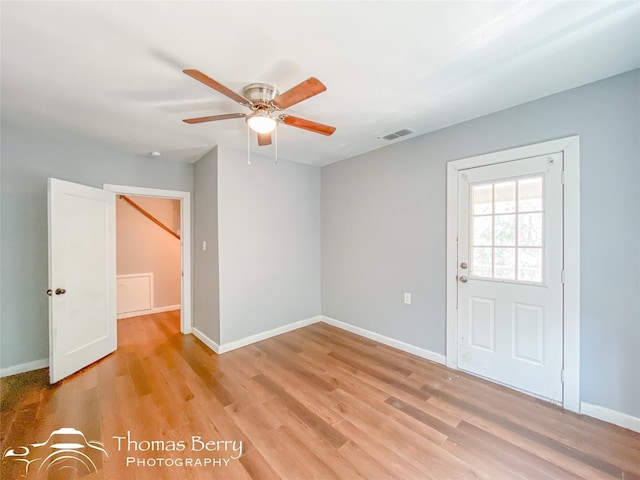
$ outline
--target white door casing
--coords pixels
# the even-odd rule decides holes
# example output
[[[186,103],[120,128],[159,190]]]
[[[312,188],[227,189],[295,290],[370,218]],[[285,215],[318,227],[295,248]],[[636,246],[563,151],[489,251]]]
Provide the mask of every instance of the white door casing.
[[[580,138],[576,135],[510,149],[455,160],[447,162],[447,194],[446,309],[446,365],[454,369],[458,369],[458,247],[458,212],[459,190],[458,179],[460,171],[480,166],[490,165],[543,155],[561,153],[563,162],[563,241],[562,245],[563,255],[564,288],[563,309],[563,371],[564,375],[562,404],[564,408],[576,412],[580,412],[580,173]]]
[[[115,248],[115,195],[110,192],[56,179],[48,178],[49,275],[50,303],[49,307],[50,381],[54,383],[87,366],[114,351],[117,346],[116,315]]]
[[[562,154],[553,154],[463,170],[459,171],[458,232],[458,368],[557,402],[562,402],[562,207]]]
[[[117,194],[121,194],[161,198],[178,199],[181,205],[180,215],[181,269],[182,271],[181,288],[180,329],[182,334],[190,334],[192,331],[192,302],[191,279],[191,198],[190,192],[159,189],[143,187],[108,184],[103,185],[104,190]]]

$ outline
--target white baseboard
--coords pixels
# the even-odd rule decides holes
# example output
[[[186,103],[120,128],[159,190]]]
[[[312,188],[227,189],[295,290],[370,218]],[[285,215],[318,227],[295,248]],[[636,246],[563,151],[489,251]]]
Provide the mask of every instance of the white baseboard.
[[[316,316],[280,327],[235,341],[220,345],[206,335],[194,326],[192,329],[192,333],[209,348],[218,354],[224,353],[276,336],[320,321],[321,316]]]
[[[636,432],[640,432],[640,418],[636,417],[604,407],[584,402],[580,402],[580,413],[586,415],[632,430]]]
[[[161,307],[155,307],[151,309],[151,314],[173,311],[182,309],[180,304],[177,305],[173,305]]]
[[[223,353],[273,337],[282,334],[316,323],[321,321],[321,316],[315,316],[270,330],[268,331],[253,335],[234,341],[220,345],[220,349],[219,353]]]
[[[144,310],[132,312],[129,312],[117,314],[117,318],[118,320],[123,319],[135,317],[145,315],[151,314],[151,310],[150,309],[148,310]]]
[[[42,359],[17,365],[0,369],[0,377],[4,377],[18,374],[40,369],[49,367],[49,359]]]
[[[194,327],[192,333],[208,347],[216,353],[221,354],[239,348],[291,331],[316,323],[321,321],[336,327],[412,354],[441,364],[445,364],[445,356],[437,353],[396,340],[344,322],[328,317],[320,315],[296,322],[238,340],[219,345],[199,330]]]
[[[379,334],[323,315],[321,320],[325,323],[350,332],[370,339],[429,360],[442,364],[446,364],[446,356],[397,340]]]
[[[201,341],[209,348],[219,355],[220,352],[220,346],[214,341],[205,334],[195,327],[192,327],[192,334]]]
[[[117,315],[117,320],[122,319],[134,317],[138,316],[147,315],[166,312],[171,311],[180,310],[181,305],[169,305],[171,306],[157,307],[153,308],[139,311],[131,312],[127,312],[121,313]]]

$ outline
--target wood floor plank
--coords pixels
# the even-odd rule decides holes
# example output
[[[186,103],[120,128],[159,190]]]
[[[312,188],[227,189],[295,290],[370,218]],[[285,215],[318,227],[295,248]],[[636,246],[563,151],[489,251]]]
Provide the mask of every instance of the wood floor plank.
[[[255,449],[240,457],[239,461],[240,461],[245,469],[252,479],[257,480],[263,479],[280,480],[282,477],[275,472],[272,467],[260,452],[259,450]]]
[[[522,424],[541,433],[553,432],[554,436],[562,437],[566,443],[578,449],[585,448],[581,443],[586,433],[591,439],[588,445],[596,451],[610,449],[613,443],[616,449],[637,451],[640,447],[640,436],[629,430],[624,429],[593,419],[585,423],[582,416],[565,411],[554,405],[516,391],[461,372],[453,372],[438,364],[425,375],[417,371],[411,376],[417,376],[425,382],[424,391],[435,393],[429,389],[446,390],[451,395],[473,403],[481,404],[487,409]]]
[[[559,452],[529,439],[521,437],[514,433],[506,429],[467,412],[458,410],[458,414],[466,421],[513,444],[527,451],[533,451],[539,457],[556,464],[565,465],[567,469],[585,479],[590,479],[611,478],[602,472],[583,463],[574,460],[570,457],[564,456]],[[465,448],[460,448],[453,440],[449,439],[443,446],[458,455],[462,452],[466,454],[472,451]],[[440,405],[444,402],[440,398],[430,397],[429,403]],[[499,462],[490,462],[497,467],[508,467],[505,465],[500,465]]]
[[[271,346],[266,342],[260,342],[256,347],[266,354],[269,359],[277,363],[289,373],[295,375],[302,382],[316,389],[329,392],[335,389],[335,386],[325,381],[314,373],[315,369],[305,365],[305,360],[297,355],[294,360],[287,353],[279,351],[278,349]]]
[[[509,389],[321,323],[315,324],[218,356],[193,336],[180,334],[179,311],[119,320],[117,352],[50,387],[47,369],[0,379],[0,451],[45,441],[53,431],[63,427],[80,429],[89,440],[103,441],[108,454],[97,460],[98,471],[82,478],[93,480],[228,479],[232,480],[385,479],[409,480],[474,479],[490,480],[640,479],[640,434],[572,413]],[[21,464],[5,456],[0,467],[0,478],[18,478]],[[164,450],[169,441],[185,443],[182,451]],[[191,464],[157,466],[152,462],[189,460]],[[133,444],[121,443],[130,436]]]
[[[600,454],[591,454],[583,450],[577,450],[555,439],[488,411],[468,402],[463,402],[456,399],[449,399],[449,403],[459,407],[460,412],[468,423],[473,424],[489,432],[495,432],[502,438],[508,439],[513,445],[517,445],[527,449],[533,449],[537,451],[538,456],[560,463],[564,462],[571,467],[571,471],[577,471],[583,472],[583,476],[595,476],[605,474],[616,478],[625,477],[632,478],[634,462],[637,466],[638,458],[628,458],[621,456],[621,466],[615,466],[601,459]]]
[[[423,480],[433,478],[415,466],[412,462],[407,460],[390,448],[390,443],[380,435],[373,434],[369,431],[363,431],[347,419],[344,419],[337,427],[343,434],[349,438],[359,448],[368,455],[376,459],[377,462],[381,464],[386,471],[391,471],[396,479],[413,480]]]
[[[290,479],[311,479],[315,478],[320,479],[338,479],[339,477],[310,449],[305,445],[299,442],[288,430],[286,426],[280,426],[270,434],[271,441],[265,443],[261,446],[261,450],[264,454],[265,458],[280,477]]]
[[[422,400],[427,400],[430,395],[420,389],[408,384],[404,379],[398,380],[392,375],[372,367],[361,361],[353,358],[352,356],[342,353],[332,352],[328,355],[350,366],[357,370],[366,374],[389,386]]]
[[[470,465],[474,465],[477,469],[485,474],[492,479],[522,480],[526,477],[520,475],[518,471],[510,469],[504,463],[499,460],[473,450],[466,445],[460,444],[448,439],[440,446],[456,457],[464,461]]]
[[[317,362],[329,367],[327,372],[321,375],[342,390],[363,399],[372,406],[388,414],[392,409],[384,402],[392,393],[407,402],[428,410],[436,417],[453,426],[457,425],[460,419],[439,409],[424,401],[404,392],[386,384],[372,377],[363,377],[362,372],[339,361],[327,355],[319,356],[314,352],[305,351],[302,355],[310,361]],[[405,418],[401,417],[396,420],[405,424]],[[430,429],[430,434],[438,433]],[[423,425],[417,427],[423,430]]]
[[[277,395],[281,402],[285,404],[289,412],[314,430],[323,440],[337,448],[343,445],[348,439],[332,426],[319,416],[314,413],[303,404],[291,395],[286,392],[282,387],[265,375],[260,375],[254,378],[256,382],[267,388]]]
[[[311,427],[304,421],[298,417],[290,414],[288,408],[283,404],[275,400],[271,400],[266,406],[282,423],[296,440],[310,449],[334,472],[337,478],[346,478],[367,480],[358,469],[342,456],[340,449],[344,444],[337,448],[320,436],[318,436],[315,428]]]
[[[352,439],[339,448],[339,450],[343,457],[349,460],[349,461],[365,479],[393,479],[398,478],[398,472],[393,472],[383,464],[383,460],[379,458],[375,458],[366,452],[356,443]]]
[[[430,478],[441,478],[443,460],[447,465],[448,473],[454,478],[482,478],[482,474],[476,474],[470,469],[428,440],[417,433],[412,429],[400,424],[385,416],[359,399],[336,390],[332,395],[340,396],[341,401],[337,407],[345,418],[369,435],[386,440],[389,449],[420,470],[423,476]],[[443,457],[449,457],[446,461]]]

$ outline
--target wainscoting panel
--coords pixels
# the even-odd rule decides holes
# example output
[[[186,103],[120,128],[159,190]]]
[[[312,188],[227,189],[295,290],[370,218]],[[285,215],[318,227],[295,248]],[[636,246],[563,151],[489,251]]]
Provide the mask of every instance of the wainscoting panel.
[[[119,319],[129,317],[138,314],[144,314],[151,311],[153,307],[153,273],[142,273],[138,274],[117,275],[117,315]]]

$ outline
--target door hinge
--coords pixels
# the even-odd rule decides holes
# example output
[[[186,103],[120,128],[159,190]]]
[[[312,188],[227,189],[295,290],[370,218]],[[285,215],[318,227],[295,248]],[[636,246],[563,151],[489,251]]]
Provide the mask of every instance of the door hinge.
[[[564,185],[565,183],[565,172],[563,169],[561,172],[561,184]]]
[[[564,284],[565,284],[565,270],[563,270],[565,269],[561,270],[561,283]]]
[[[565,381],[565,371],[563,368],[561,371],[561,383],[564,383]]]

